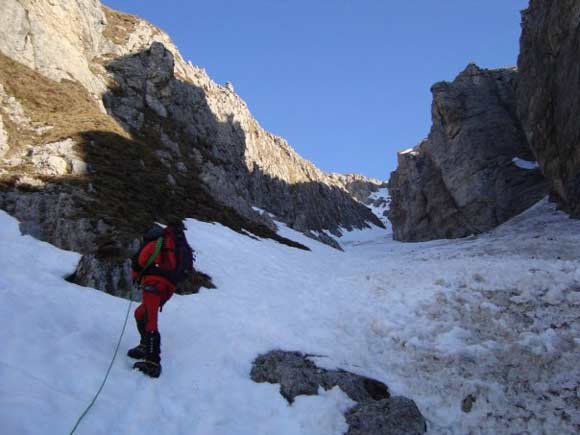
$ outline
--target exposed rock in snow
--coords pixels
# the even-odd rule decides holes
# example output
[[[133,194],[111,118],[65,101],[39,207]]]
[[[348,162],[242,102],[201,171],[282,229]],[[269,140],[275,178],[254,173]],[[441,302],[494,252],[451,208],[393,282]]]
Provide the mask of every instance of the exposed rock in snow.
[[[518,61],[518,113],[526,129],[528,140],[539,164],[550,185],[553,197],[562,208],[576,217],[580,217],[580,125],[577,120],[580,109],[580,69],[578,27],[580,20],[580,2],[573,0],[531,0],[528,8],[522,14],[522,34],[520,40],[520,55]]]
[[[432,112],[433,124],[429,136],[412,151],[399,153],[397,170],[392,174],[389,185],[392,201],[389,217],[393,225],[394,239],[404,241],[416,241],[460,237],[487,231],[523,211],[545,195],[545,183],[540,171],[522,171],[512,163],[513,157],[532,158],[524,133],[516,116],[515,87],[516,69],[483,70],[471,63],[454,81],[437,83],[432,87],[433,99]]]
[[[413,401],[402,397],[391,397],[387,386],[378,381],[341,370],[329,370],[317,367],[307,356],[298,352],[272,351],[259,357],[253,362],[251,377],[255,382],[264,382],[280,384],[280,392],[291,404],[299,395],[317,395],[320,389],[329,390],[337,386],[358,404],[345,413],[349,428],[348,435],[384,435],[396,433],[421,434],[425,432],[426,425],[423,417]]]
[[[309,356],[301,353],[276,350],[260,356],[253,362],[251,377],[255,382],[264,382],[280,384],[280,394],[291,403],[300,395],[316,395],[320,387],[328,390],[338,385],[351,399],[357,402],[386,399],[390,397],[387,386],[377,381],[363,377],[344,371],[328,370],[317,367],[309,358]]]
[[[395,434],[416,435],[423,434],[426,430],[426,424],[424,418],[420,413],[415,403],[411,400],[403,397],[398,396],[377,401],[367,402],[356,406],[347,411],[346,415],[346,419],[349,429],[346,435],[390,435]]]

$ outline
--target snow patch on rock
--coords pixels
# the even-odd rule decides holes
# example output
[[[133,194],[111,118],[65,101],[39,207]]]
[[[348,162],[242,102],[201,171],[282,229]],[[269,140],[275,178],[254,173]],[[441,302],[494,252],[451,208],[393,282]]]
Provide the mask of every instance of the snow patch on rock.
[[[512,161],[518,168],[526,170],[534,170],[539,168],[539,165],[537,161],[533,161],[525,160],[517,157],[513,157]]]

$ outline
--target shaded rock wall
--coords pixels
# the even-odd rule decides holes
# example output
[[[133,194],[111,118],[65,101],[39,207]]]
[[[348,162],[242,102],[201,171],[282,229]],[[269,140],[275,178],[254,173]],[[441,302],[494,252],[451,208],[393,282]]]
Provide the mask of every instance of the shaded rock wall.
[[[393,225],[394,239],[404,241],[417,241],[444,238],[462,237],[487,231],[525,210],[545,195],[545,183],[539,171],[523,169],[514,164],[513,158],[533,159],[516,113],[515,91],[516,69],[484,70],[471,63],[453,82],[441,82],[433,85],[432,126],[429,137],[415,148],[399,154],[399,168],[392,174],[389,184],[392,200],[389,217]]]
[[[270,211],[296,229],[307,232],[311,230],[335,230],[340,226],[362,228],[369,222],[377,224],[377,220],[368,209],[353,201],[343,183],[315,167],[312,163],[300,157],[285,140],[264,130],[252,116],[245,102],[233,90],[233,86],[224,86],[214,83],[204,70],[185,61],[177,49],[163,32],[142,20],[104,8],[110,23],[134,21],[130,26],[117,26],[116,41],[122,41],[114,54],[117,59],[128,59],[131,54],[147,52],[154,41],[161,42],[174,58],[173,74],[180,87],[194,89],[192,104],[190,100],[179,99],[179,103],[170,101],[167,95],[150,96],[147,105],[156,99],[172,109],[169,118],[181,123],[192,125],[186,134],[206,144],[205,150],[198,150],[203,158],[200,177],[213,196],[220,201],[234,208],[242,215],[257,219],[253,206]],[[110,73],[110,61],[102,63]],[[159,116],[163,116],[163,109],[158,104]],[[174,83],[172,89],[176,92],[178,87]]]
[[[365,207],[352,198],[347,188],[299,157],[279,138],[274,138],[276,146],[266,141],[259,143],[248,136],[259,131],[248,129],[248,122],[256,129],[255,120],[249,118],[239,119],[232,115],[223,119],[211,110],[210,101],[202,88],[187,80],[180,80],[174,75],[175,61],[173,55],[162,43],[154,42],[150,48],[135,54],[117,58],[106,64],[106,68],[112,75],[117,86],[105,95],[105,105],[111,114],[134,134],[146,133],[166,145],[178,161],[185,154],[190,153],[197,162],[200,170],[200,178],[212,196],[250,218],[261,219],[252,206],[270,211],[297,229],[303,231],[335,230],[339,227],[363,227],[367,221],[377,223],[376,217]],[[259,160],[248,161],[248,154],[259,152]]]
[[[414,242],[439,238],[454,238],[466,235],[466,226],[465,221],[443,181],[441,172],[436,166],[427,151],[428,141],[424,141],[416,149],[398,154],[398,163],[397,170],[392,173],[390,180],[391,207],[388,213],[393,229],[393,236],[395,240]]]
[[[580,2],[573,0],[531,0],[528,9],[523,12],[522,31],[518,64],[519,75],[517,96],[518,100],[518,113],[526,129],[529,143],[545,176],[549,182],[553,198],[561,208],[576,217],[580,217],[580,124],[577,117],[580,112],[580,38],[579,34],[580,12]]]

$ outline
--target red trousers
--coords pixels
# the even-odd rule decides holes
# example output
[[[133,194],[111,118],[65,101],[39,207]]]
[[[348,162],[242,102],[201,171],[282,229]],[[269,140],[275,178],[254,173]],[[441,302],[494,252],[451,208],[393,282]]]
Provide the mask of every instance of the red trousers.
[[[176,287],[167,280],[161,277],[155,276],[145,276],[142,281],[142,303],[136,309],[134,313],[137,324],[146,319],[146,332],[158,332],[158,313],[160,309],[172,296]]]

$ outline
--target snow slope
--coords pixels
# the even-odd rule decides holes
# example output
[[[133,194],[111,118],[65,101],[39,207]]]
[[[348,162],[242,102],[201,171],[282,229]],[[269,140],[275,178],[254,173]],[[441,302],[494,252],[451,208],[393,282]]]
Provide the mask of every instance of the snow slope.
[[[368,204],[367,205],[371,210],[381,221],[385,226],[390,233],[391,231],[391,223],[387,217],[387,213],[390,207],[391,199],[390,195],[387,188],[381,188],[369,196]]]
[[[580,222],[570,220],[545,201],[491,233],[477,238],[410,244],[395,243],[387,233],[351,233],[344,254],[281,226],[281,233],[311,247],[313,252],[298,251],[269,240],[253,240],[219,225],[188,220],[188,237],[197,250],[199,267],[213,276],[218,288],[190,296],[175,296],[160,315],[164,374],[155,381],[130,370],[131,362],[120,354],[105,390],[76,433],[99,434],[341,434],[347,429],[342,413],[352,402],[337,388],[315,397],[301,397],[290,407],[279,394],[275,385],[253,383],[248,377],[252,361],[258,354],[276,348],[319,354],[316,363],[331,368],[339,367],[384,381],[394,392],[414,399],[428,420],[431,433],[574,433],[580,427],[578,382],[580,281]],[[62,278],[74,269],[78,256],[19,234],[16,221],[0,211],[0,260],[4,266],[0,279],[0,316],[6,323],[0,331],[0,426],[5,434],[68,433],[96,391],[108,366],[127,309],[127,301],[65,282]],[[123,351],[137,342],[137,334],[132,323],[122,343]]]

